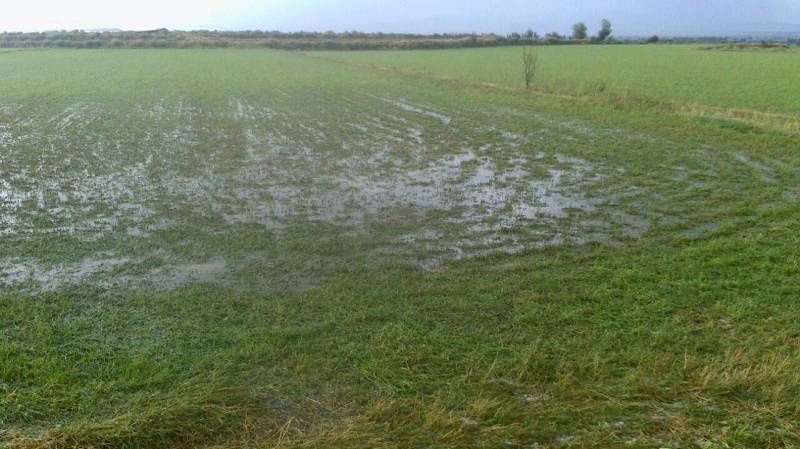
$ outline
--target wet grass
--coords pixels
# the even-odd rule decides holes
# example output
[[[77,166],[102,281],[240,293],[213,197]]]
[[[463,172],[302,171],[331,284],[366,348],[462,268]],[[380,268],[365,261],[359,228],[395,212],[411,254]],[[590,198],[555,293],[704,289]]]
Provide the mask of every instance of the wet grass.
[[[629,105],[578,101],[491,90],[328,63],[298,55],[257,51],[57,51],[5,55],[0,85],[8,97],[0,107],[0,231],[0,445],[23,448],[326,447],[792,447],[800,444],[798,279],[800,268],[797,139],[783,133]]]

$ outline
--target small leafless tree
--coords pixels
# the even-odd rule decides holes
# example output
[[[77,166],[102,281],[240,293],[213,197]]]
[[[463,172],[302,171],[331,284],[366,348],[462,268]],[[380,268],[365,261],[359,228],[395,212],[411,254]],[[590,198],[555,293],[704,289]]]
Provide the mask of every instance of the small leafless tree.
[[[532,83],[534,79],[538,61],[538,56],[532,47],[525,47],[523,50],[523,58],[524,74],[526,89],[530,89]]]

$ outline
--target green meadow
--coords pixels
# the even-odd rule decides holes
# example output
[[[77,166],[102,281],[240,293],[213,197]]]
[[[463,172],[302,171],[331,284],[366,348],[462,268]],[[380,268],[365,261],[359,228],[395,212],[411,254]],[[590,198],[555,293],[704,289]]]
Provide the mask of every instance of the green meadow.
[[[346,53],[295,53],[261,50],[21,50],[0,57],[0,447],[32,449],[271,448],[788,448],[800,445],[800,144],[792,128],[729,114],[704,113],[703,107],[775,112],[788,121],[797,119],[797,53],[706,52],[689,46],[540,47],[538,76],[531,92],[521,89],[521,49]],[[701,114],[657,103],[694,104]],[[627,90],[635,100],[614,99]]]
[[[800,70],[800,53],[795,47],[784,51],[764,50],[727,51],[706,49],[693,45],[624,45],[588,46],[534,46],[538,61],[534,86],[541,90],[563,93],[595,93],[599,90],[621,95],[718,107],[793,114],[800,112],[800,81],[796,75]],[[524,87],[522,49],[518,47],[421,51],[399,51],[315,53],[320,56],[352,63],[390,67],[401,71],[443,76],[510,87]]]

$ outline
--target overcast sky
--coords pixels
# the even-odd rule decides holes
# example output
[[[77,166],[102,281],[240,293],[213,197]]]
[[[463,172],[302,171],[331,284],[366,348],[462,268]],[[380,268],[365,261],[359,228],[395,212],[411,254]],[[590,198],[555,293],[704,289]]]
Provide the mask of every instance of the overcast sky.
[[[0,0],[0,30],[19,31],[116,28],[134,30],[161,28],[180,29],[221,29],[230,30],[253,29],[294,31],[307,30],[414,32],[490,32],[507,33],[531,28],[542,33],[552,31],[567,32],[575,21],[584,20],[593,31],[604,16],[612,20],[616,35],[701,35],[772,31],[800,31],[800,0],[410,0]]]

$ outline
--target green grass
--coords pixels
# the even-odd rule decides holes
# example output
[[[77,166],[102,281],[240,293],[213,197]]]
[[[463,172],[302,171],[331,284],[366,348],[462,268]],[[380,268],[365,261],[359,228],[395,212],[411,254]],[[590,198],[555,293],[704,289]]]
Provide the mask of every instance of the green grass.
[[[15,448],[332,447],[487,447],[794,447],[800,444],[800,306],[799,146],[795,136],[735,121],[676,114],[638,104],[556,98],[423,78],[271,51],[46,51],[0,55],[0,311],[0,444]]]
[[[800,112],[800,86],[796,75],[800,69],[800,53],[795,49],[779,53],[710,51],[687,45],[625,45],[621,46],[556,46],[536,47],[539,60],[534,87],[550,91],[572,93],[592,93],[600,89],[607,89],[616,93],[637,95],[664,101],[675,101],[713,106],[795,114]],[[512,87],[524,87],[522,68],[522,52],[521,48],[507,47],[503,48],[432,51],[315,53],[320,56],[361,64],[377,64],[402,70],[454,77]]]

